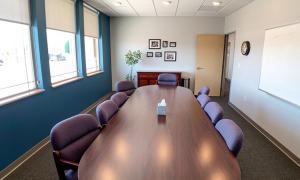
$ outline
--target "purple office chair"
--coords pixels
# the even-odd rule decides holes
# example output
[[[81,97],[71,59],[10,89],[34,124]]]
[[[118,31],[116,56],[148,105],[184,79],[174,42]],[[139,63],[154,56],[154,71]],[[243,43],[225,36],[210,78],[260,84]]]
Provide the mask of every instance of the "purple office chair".
[[[118,110],[118,106],[111,100],[107,100],[97,106],[96,109],[96,114],[99,121],[100,122],[101,126],[105,126],[111,118]]]
[[[162,73],[164,74],[159,74],[157,81],[157,84],[160,85],[176,86],[177,86],[177,78],[175,74],[174,74]]]
[[[80,114],[60,122],[55,125],[52,129],[50,133],[50,138],[53,149],[53,153],[54,159],[60,180],[74,180],[78,179],[77,171],[79,162],[82,156],[86,150],[94,140],[98,136],[100,132],[100,126],[98,121],[92,115],[84,114]]]
[[[209,104],[208,102],[204,108],[204,110],[214,125],[220,120],[223,118],[223,110],[222,108],[218,103],[214,102],[209,102]]]
[[[117,93],[113,95],[112,95],[110,99],[119,107],[121,107],[127,100],[129,98],[126,93],[122,92],[119,92]]]
[[[200,94],[197,98],[197,100],[201,106],[202,109],[204,109],[204,107],[205,107],[207,103],[211,101],[209,96],[208,96],[205,94]]]
[[[129,96],[133,94],[136,88],[135,87],[132,81],[120,81],[116,83],[116,91],[119,92],[124,92]]]
[[[198,95],[203,94],[209,95],[210,89],[209,87],[205,86],[203,87],[199,90]]]
[[[219,133],[220,133],[224,140],[228,148],[236,158],[242,146],[244,137],[243,133],[239,126],[231,120],[227,119],[222,119],[217,123],[215,127]]]

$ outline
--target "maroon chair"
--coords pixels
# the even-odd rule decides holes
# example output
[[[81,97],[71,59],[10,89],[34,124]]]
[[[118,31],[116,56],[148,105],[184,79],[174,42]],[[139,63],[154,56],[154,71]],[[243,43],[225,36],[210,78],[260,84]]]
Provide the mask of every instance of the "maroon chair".
[[[121,107],[127,100],[129,98],[126,93],[122,92],[117,92],[119,93],[114,93],[116,94],[112,95],[110,99],[119,107]]]
[[[215,127],[220,134],[223,138],[228,148],[236,158],[242,146],[244,137],[243,133],[240,127],[235,123],[231,120],[227,119],[222,119],[217,123]]]
[[[198,95],[203,94],[209,95],[210,91],[210,88],[207,86],[202,87],[199,91],[198,94]]]
[[[178,82],[177,83],[177,78],[175,74],[165,73],[161,74],[160,73],[157,80],[157,84],[160,85],[176,86],[177,86]]]
[[[116,91],[119,92],[124,92],[129,96],[133,94],[136,88],[135,87],[132,81],[120,81],[116,83]]]
[[[98,136],[100,132],[100,127],[99,123],[96,118],[91,115],[85,114],[80,114],[60,122],[55,125],[52,129],[50,133],[50,138],[51,144],[53,148],[53,153],[54,159],[58,174],[60,180],[74,180],[78,179],[77,171],[79,162],[82,156],[86,150],[94,140]]]
[[[111,100],[107,100],[97,106],[96,109],[96,114],[99,121],[102,127],[108,124],[108,122],[111,118],[118,110],[118,106]]]

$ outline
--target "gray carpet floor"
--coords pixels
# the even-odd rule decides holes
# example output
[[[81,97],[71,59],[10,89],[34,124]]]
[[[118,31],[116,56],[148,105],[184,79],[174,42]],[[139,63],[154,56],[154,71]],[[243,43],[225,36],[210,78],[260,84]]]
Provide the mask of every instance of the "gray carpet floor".
[[[254,128],[228,105],[226,98],[213,98],[213,100],[218,102],[224,109],[225,113],[225,117],[233,120],[240,126],[244,133],[245,139],[242,149],[239,154],[238,159],[241,168],[243,180],[300,180],[300,168],[296,165],[278,149]],[[51,146],[48,144],[32,157],[13,172],[4,180],[57,180],[58,178],[56,171],[54,162],[52,157]],[[94,110],[90,113],[94,115]]]

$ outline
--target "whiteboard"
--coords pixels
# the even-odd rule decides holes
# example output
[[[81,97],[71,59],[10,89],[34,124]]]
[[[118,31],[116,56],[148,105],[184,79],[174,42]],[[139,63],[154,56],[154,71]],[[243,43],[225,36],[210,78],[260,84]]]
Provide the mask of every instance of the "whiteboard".
[[[300,23],[271,29],[265,31],[265,39],[264,44],[262,66],[260,79],[259,88],[260,89],[270,94],[299,106],[300,106]]]

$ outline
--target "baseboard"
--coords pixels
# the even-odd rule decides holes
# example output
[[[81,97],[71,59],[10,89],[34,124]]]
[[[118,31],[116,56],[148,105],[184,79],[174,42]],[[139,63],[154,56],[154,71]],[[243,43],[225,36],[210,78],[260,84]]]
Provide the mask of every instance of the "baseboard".
[[[239,114],[249,123],[265,137],[281,151],[290,159],[299,167],[300,167],[300,159],[293,153],[289,150],[282,144],[276,139],[266,131],[262,128],[255,122],[238,108],[230,102],[228,103],[231,108],[232,108]]]
[[[111,92],[107,94],[92,104],[81,112],[81,114],[90,112],[93,108],[94,108],[99,104],[105,100],[109,99],[111,96],[112,94],[113,96],[114,92]]]
[[[37,153],[37,152],[50,143],[49,138],[49,136],[47,136],[47,137],[33,147],[22,155],[17,159],[7,166],[7,167],[0,171],[0,180],[2,180],[4,179],[19,167],[29,159]],[[81,112],[81,114],[90,112],[93,108],[97,106],[97,105],[105,100],[109,99],[110,97],[114,92],[110,92],[85,109]]]

